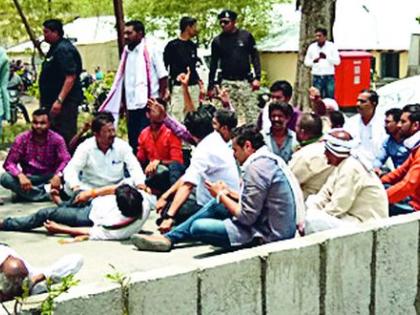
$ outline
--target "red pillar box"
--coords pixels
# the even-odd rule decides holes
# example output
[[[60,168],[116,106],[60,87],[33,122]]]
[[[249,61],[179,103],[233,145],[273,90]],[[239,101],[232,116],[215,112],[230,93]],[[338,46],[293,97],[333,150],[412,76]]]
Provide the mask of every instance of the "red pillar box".
[[[348,108],[356,106],[357,97],[361,90],[370,88],[370,75],[372,54],[362,51],[341,51],[340,54],[341,61],[335,70],[335,99],[340,107]]]

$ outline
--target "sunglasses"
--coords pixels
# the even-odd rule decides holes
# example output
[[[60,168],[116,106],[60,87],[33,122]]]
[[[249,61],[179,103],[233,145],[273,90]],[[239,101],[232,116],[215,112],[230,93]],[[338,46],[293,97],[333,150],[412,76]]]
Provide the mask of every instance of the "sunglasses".
[[[220,22],[220,25],[227,25],[231,23],[231,21],[229,20],[220,20],[219,24]]]

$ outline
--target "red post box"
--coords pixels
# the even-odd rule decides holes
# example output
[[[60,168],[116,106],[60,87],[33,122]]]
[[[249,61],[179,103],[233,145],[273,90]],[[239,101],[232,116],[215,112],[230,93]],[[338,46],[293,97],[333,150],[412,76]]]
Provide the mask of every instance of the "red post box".
[[[347,108],[353,107],[356,105],[357,97],[361,90],[370,88],[370,75],[372,54],[362,51],[341,51],[340,53],[341,62],[335,69],[335,99],[340,107]]]

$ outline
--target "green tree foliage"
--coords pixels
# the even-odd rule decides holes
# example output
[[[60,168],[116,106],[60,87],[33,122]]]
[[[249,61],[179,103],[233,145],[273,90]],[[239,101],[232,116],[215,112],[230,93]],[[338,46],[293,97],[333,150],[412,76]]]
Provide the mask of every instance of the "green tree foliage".
[[[200,30],[199,41],[206,46],[210,43],[211,39],[220,32],[220,27],[217,21],[217,14],[222,10],[227,8],[233,10],[238,13],[238,24],[242,27],[251,31],[257,40],[267,35],[270,25],[270,15],[273,3],[286,2],[283,0],[238,0],[234,1],[218,0],[203,0],[199,1],[181,0],[176,1],[160,0],[145,0],[141,1],[133,0],[126,0],[124,3],[125,14],[129,17],[139,19],[146,22],[147,27],[146,31],[151,31],[157,29],[164,29],[170,36],[174,36],[178,31],[179,19],[183,16],[188,15],[198,19]]]
[[[31,27],[37,35],[41,35],[42,31],[42,23],[45,19],[52,18],[61,18],[65,24],[79,17],[96,16],[106,14],[108,15],[113,13],[112,0],[105,1],[101,0],[18,0]],[[28,38],[26,31],[12,0],[0,0],[0,31],[0,44],[6,45],[20,41]]]

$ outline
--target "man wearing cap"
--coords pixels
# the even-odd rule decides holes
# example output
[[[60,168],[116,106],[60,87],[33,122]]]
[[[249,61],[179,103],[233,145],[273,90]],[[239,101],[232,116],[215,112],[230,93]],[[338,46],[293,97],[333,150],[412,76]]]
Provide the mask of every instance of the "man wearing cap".
[[[369,163],[365,161],[354,153],[350,154],[354,145],[351,135],[347,132],[341,129],[334,129],[325,138],[325,154],[329,164],[335,166],[335,169],[325,184],[317,194],[309,196],[306,201],[307,209],[307,214],[305,220],[305,233],[308,234],[333,228],[352,226],[377,219],[388,217],[388,207],[386,193],[384,188]]]
[[[219,22],[222,28],[222,33],[213,40],[211,47],[211,56],[208,91],[211,97],[214,93],[214,87],[216,83],[216,71],[220,62],[222,85],[228,89],[232,103],[237,110],[239,121],[253,122],[256,118],[258,113],[257,100],[251,91],[258,90],[260,86],[261,70],[260,62],[255,40],[250,32],[236,27],[236,22],[237,14],[230,10],[223,10],[218,16]],[[254,75],[251,71],[250,60],[254,70]]]

